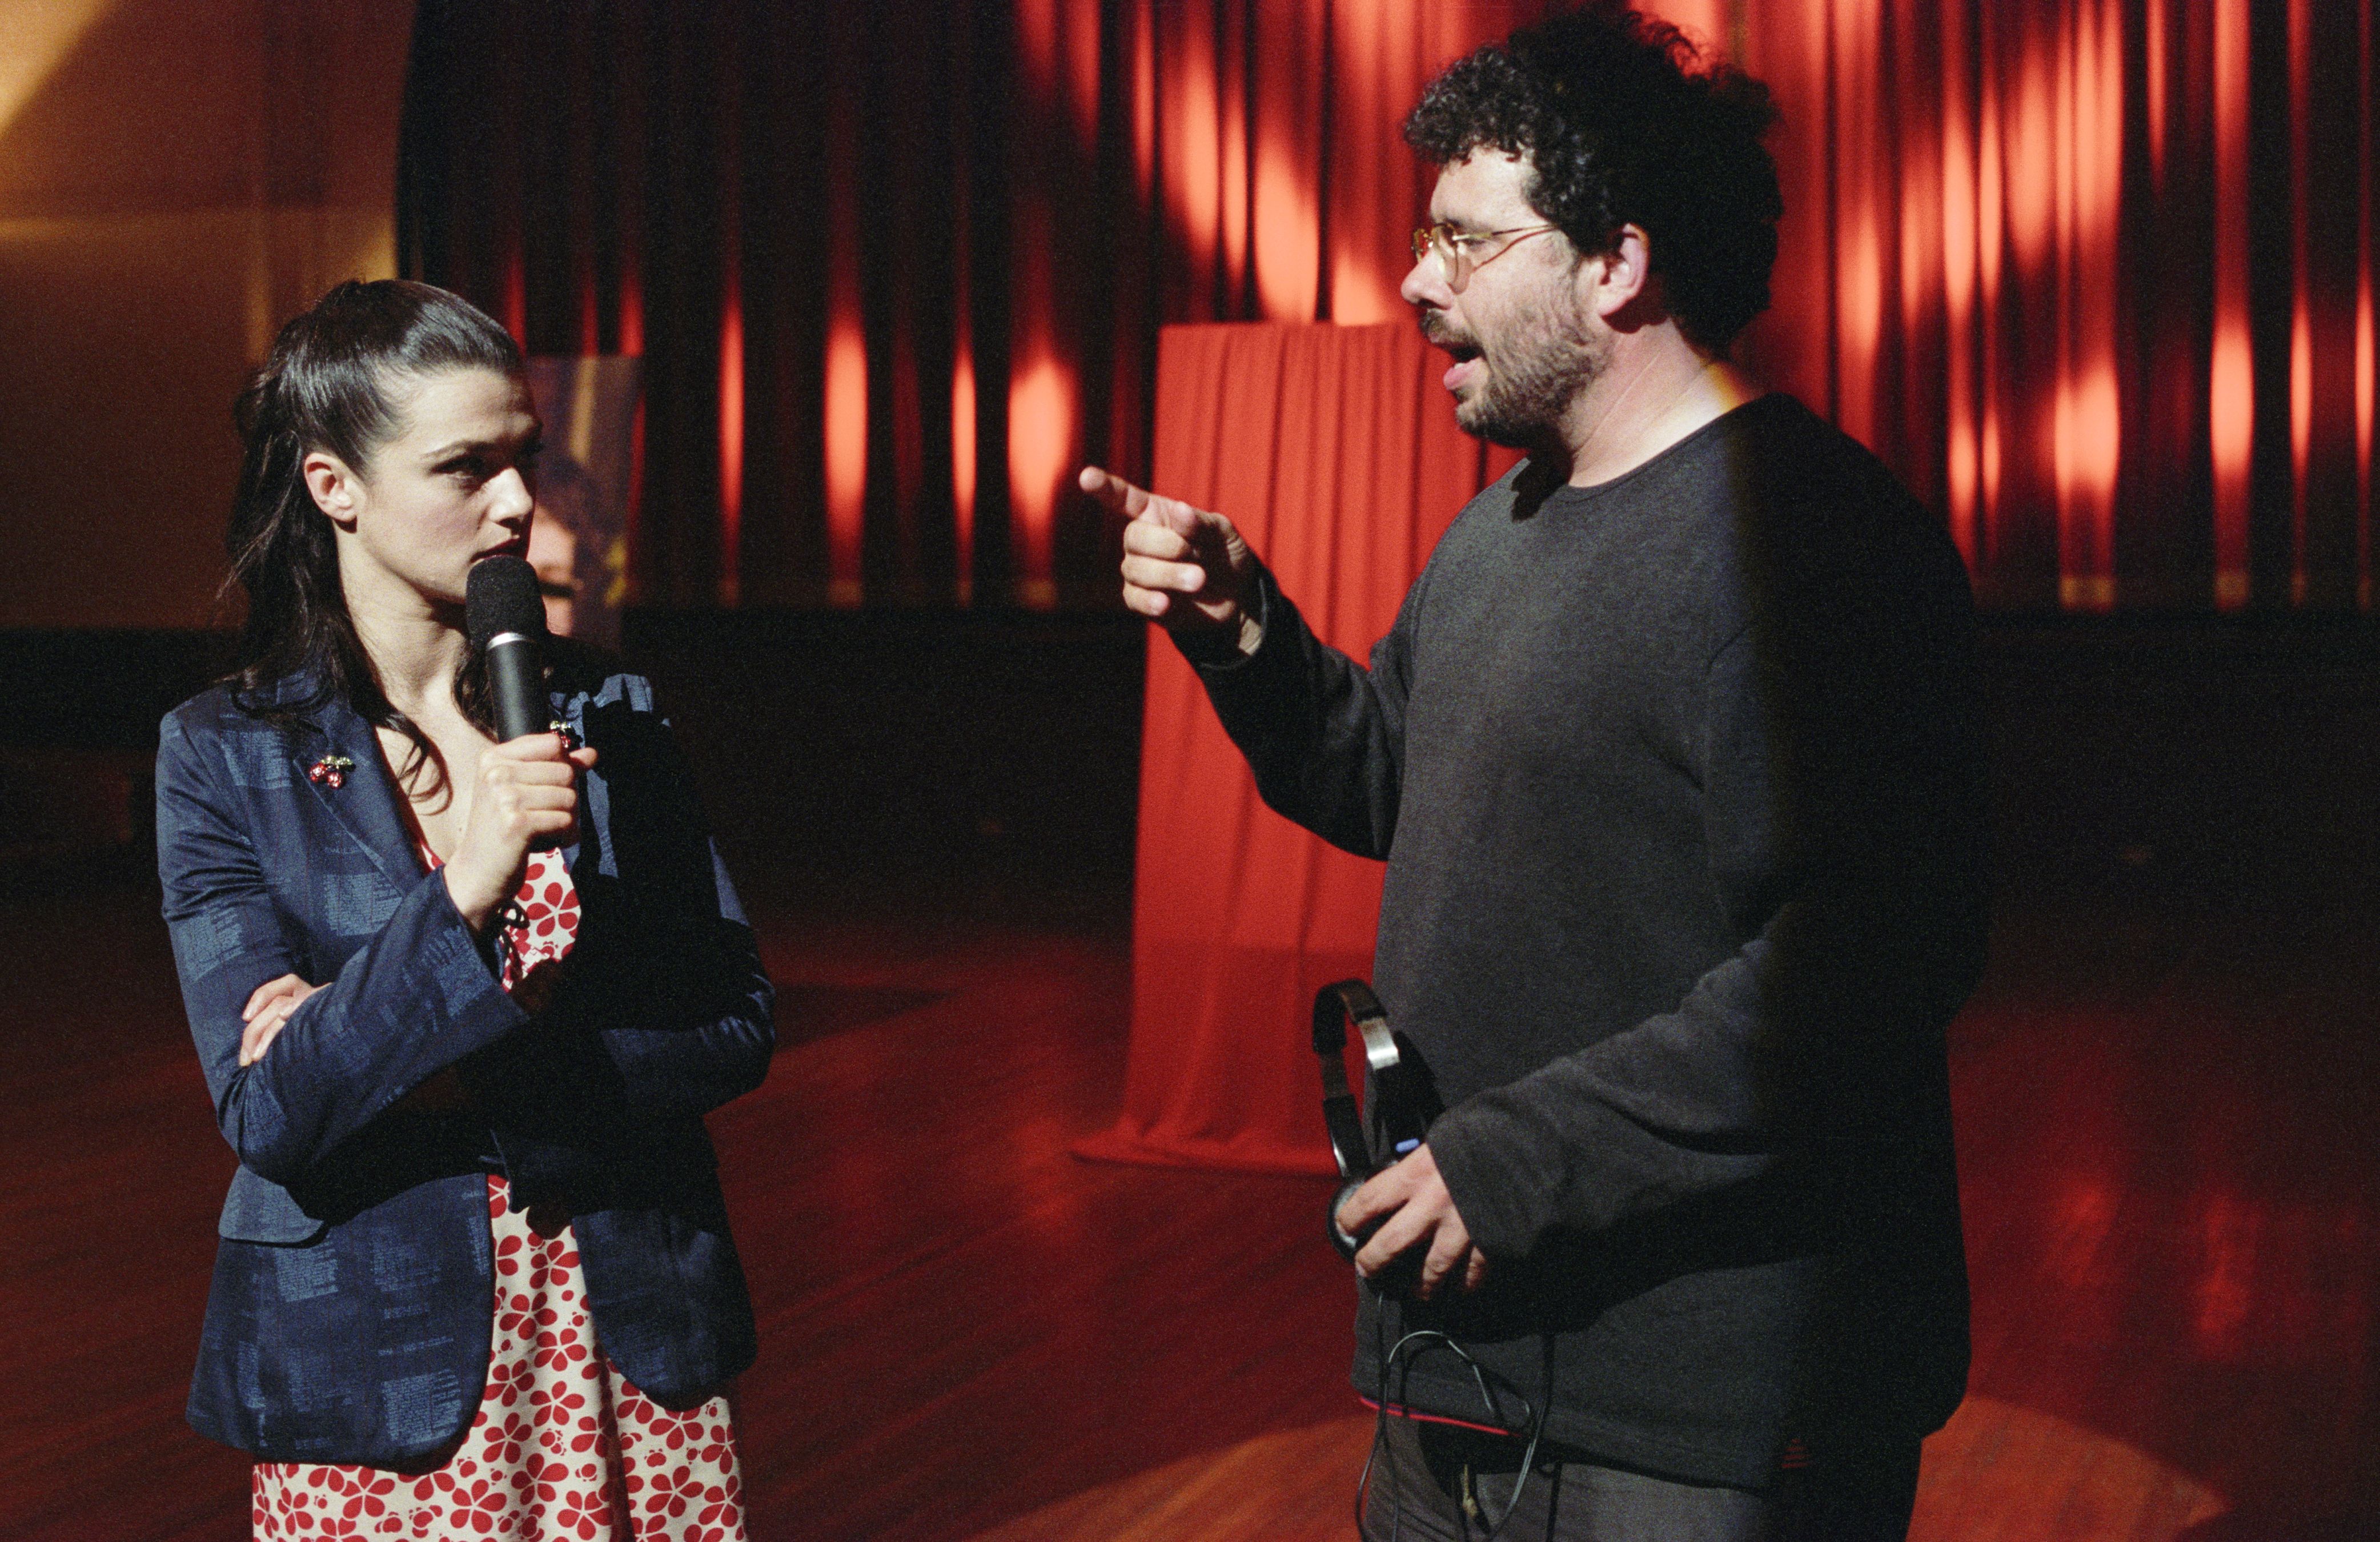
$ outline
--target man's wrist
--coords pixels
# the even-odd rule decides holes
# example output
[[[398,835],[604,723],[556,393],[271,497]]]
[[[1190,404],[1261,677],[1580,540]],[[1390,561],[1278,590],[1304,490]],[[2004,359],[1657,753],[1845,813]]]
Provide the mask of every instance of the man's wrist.
[[[1177,649],[1195,665],[1206,667],[1226,667],[1243,662],[1252,654],[1261,636],[1261,629],[1244,610],[1235,621],[1220,625],[1203,625],[1172,633]]]
[[[1176,645],[1193,665],[1206,669],[1232,669],[1245,663],[1255,656],[1263,642],[1267,607],[1263,584],[1253,571],[1245,576],[1234,619],[1195,635],[1173,633]]]

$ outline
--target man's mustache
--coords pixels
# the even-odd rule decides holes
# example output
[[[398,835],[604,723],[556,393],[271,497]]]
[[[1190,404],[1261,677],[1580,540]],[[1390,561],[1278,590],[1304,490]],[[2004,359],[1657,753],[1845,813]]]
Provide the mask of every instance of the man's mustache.
[[[1426,341],[1432,346],[1444,349],[1464,348],[1475,352],[1480,350],[1475,340],[1459,332],[1445,320],[1443,312],[1433,310],[1425,310],[1417,317],[1417,325]]]

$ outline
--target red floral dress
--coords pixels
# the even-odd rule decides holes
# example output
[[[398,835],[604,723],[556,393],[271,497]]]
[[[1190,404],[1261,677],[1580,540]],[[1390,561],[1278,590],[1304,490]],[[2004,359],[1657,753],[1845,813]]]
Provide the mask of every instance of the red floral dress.
[[[506,1179],[490,1175],[488,1196],[494,1268],[494,1317],[488,1378],[480,1406],[458,1446],[435,1468],[403,1473],[341,1464],[259,1463],[253,1469],[253,1536],[268,1539],[387,1538],[416,1542],[481,1538],[540,1542],[746,1542],[739,1466],[731,1412],[723,1394],[683,1414],[664,1409],[640,1393],[600,1351],[589,1313],[585,1281],[568,1218],[513,1208]],[[501,951],[504,989],[534,998],[573,942],[578,923],[578,898],[558,853],[533,852]]]

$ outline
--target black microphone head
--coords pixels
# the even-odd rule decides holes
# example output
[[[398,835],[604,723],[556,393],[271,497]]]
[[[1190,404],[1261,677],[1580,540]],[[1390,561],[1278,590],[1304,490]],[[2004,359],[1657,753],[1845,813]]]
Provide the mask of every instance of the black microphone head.
[[[517,556],[500,554],[480,559],[470,569],[467,577],[466,615],[468,637],[474,649],[484,650],[494,637],[512,632],[540,642],[548,631],[536,573],[527,561]]]

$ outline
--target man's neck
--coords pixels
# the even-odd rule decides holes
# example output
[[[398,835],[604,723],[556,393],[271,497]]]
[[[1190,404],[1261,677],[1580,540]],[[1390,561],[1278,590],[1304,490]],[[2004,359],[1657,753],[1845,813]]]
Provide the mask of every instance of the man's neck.
[[[1759,393],[1723,361],[1696,351],[1670,321],[1614,336],[1611,361],[1572,402],[1560,425],[1560,444],[1548,447],[1548,457],[1568,465],[1567,484],[1583,488],[1609,481],[1637,467]]]

